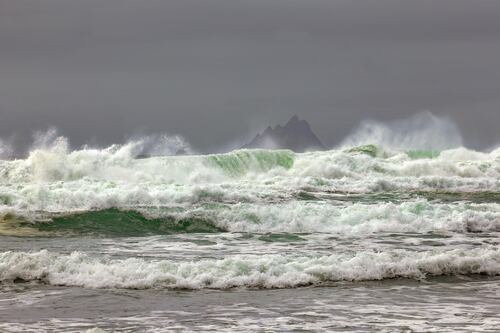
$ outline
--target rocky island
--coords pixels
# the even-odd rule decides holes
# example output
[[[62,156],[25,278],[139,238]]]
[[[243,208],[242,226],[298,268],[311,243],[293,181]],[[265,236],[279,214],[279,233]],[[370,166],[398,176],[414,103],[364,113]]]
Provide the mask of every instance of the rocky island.
[[[313,151],[322,150],[326,150],[326,148],[312,130],[308,122],[295,115],[283,126],[278,125],[273,128],[269,126],[263,132],[258,134],[252,141],[241,147],[244,149],[288,149],[297,152]]]

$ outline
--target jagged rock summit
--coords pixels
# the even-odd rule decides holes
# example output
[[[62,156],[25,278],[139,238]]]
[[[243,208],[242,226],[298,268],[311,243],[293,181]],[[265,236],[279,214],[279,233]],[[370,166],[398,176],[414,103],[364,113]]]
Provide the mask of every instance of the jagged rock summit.
[[[263,133],[259,134],[249,143],[243,146],[244,149],[253,149],[257,148],[266,149],[289,149],[295,152],[301,152],[319,150],[325,150],[325,147],[313,132],[308,122],[300,119],[296,114],[283,126],[279,125],[273,128],[267,127]]]

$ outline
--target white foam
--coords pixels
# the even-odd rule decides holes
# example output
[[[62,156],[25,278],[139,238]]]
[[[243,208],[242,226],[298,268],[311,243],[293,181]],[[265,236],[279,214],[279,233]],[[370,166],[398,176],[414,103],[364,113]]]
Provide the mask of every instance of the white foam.
[[[500,205],[495,203],[489,204],[441,204],[431,203],[426,200],[418,200],[401,203],[393,203],[332,205],[328,203],[293,202],[282,204],[240,204],[224,209],[200,209],[181,214],[180,217],[193,216],[202,216],[215,221],[216,225],[227,230],[235,232],[271,232],[312,233],[316,232],[342,234],[348,236],[360,236],[383,232],[411,232],[450,231],[460,232],[481,231],[493,231],[500,230]]]
[[[111,259],[91,257],[83,253],[75,252],[68,255],[53,253],[44,250],[32,253],[20,252],[4,252],[0,254],[0,281],[12,281],[18,278],[27,281],[40,280],[53,285],[78,286],[93,288],[132,288],[137,289],[160,288],[182,288],[193,289],[208,288],[223,289],[235,287],[284,288],[335,281],[350,281],[377,280],[401,277],[420,279],[431,276],[467,274],[481,274],[498,275],[500,271],[500,250],[496,248],[477,248],[470,250],[428,251],[415,252],[404,250],[395,250],[384,252],[361,251],[354,254],[348,253],[336,253],[329,256],[309,257],[282,255],[238,256],[229,257],[219,260],[209,259],[190,262],[156,261],[148,261],[140,259]]]

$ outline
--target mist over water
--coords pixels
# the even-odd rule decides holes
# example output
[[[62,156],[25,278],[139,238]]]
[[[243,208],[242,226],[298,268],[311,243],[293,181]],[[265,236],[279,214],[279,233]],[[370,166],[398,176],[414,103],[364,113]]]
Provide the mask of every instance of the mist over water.
[[[41,152],[68,154],[74,151],[92,151],[115,152],[119,151],[131,158],[141,157],[168,156],[179,154],[190,155],[195,153],[188,141],[180,135],[156,134],[145,135],[138,137],[134,137],[121,144],[116,144],[106,147],[102,147],[87,145],[74,149],[71,145],[69,138],[62,136],[56,128],[52,127],[44,131],[41,130],[34,133],[32,143],[26,153],[20,148],[15,148],[14,140],[5,140],[0,137],[0,159],[25,158]]]
[[[333,148],[339,149],[367,145],[375,145],[383,148],[401,150],[441,150],[462,147],[464,143],[458,126],[449,118],[437,116],[428,111],[416,114],[410,118],[400,119],[384,122],[372,120],[366,120],[362,122],[339,144]],[[140,157],[183,155],[192,155],[197,153],[196,148],[192,147],[188,140],[180,135],[172,135],[164,133],[158,133],[139,136],[134,136],[122,143],[118,143],[105,148],[92,145],[85,145],[75,150],[92,150],[114,151],[119,150],[126,151],[131,158]],[[44,131],[36,131],[33,135],[33,140],[27,152],[17,147],[13,139],[0,138],[0,159],[19,158],[25,157],[35,151],[54,151],[70,153],[73,149],[69,138],[62,136],[56,128],[50,128]],[[235,146],[228,143],[227,147]],[[225,151],[220,149],[216,151]]]
[[[189,143],[182,136],[178,135],[156,134],[145,136],[135,140],[131,140],[129,144],[135,145],[135,150],[134,154],[137,156],[168,156],[181,154],[185,154],[189,155],[194,154],[194,151]]]
[[[423,112],[406,119],[383,122],[368,120],[364,121],[345,138],[339,146],[342,147],[351,147],[372,144],[388,148],[399,149],[440,150],[461,147],[463,144],[462,136],[458,127],[451,119],[437,116],[429,112]]]
[[[7,142],[1,139],[0,140],[0,159],[8,159],[12,157],[13,153],[13,149],[10,143]]]

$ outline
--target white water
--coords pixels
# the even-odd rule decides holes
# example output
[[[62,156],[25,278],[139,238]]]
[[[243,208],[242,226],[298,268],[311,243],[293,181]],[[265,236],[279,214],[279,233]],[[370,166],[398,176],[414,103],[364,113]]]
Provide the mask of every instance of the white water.
[[[500,230],[500,205],[496,203],[484,204],[437,204],[421,199],[402,203],[392,203],[333,205],[327,202],[323,203],[293,202],[275,205],[251,204],[239,204],[222,208],[218,207],[214,209],[206,208],[191,209],[181,213],[172,213],[168,215],[182,218],[193,216],[204,217],[214,221],[217,226],[233,232],[256,232],[260,233],[273,232],[304,233],[333,233],[348,236],[358,236],[381,232],[414,232],[447,231],[467,232],[474,231],[493,231]]]
[[[380,156],[372,157],[366,154],[341,149],[322,152],[295,154],[285,151],[240,151],[219,155],[157,157],[135,160],[138,143],[130,143],[122,146],[116,145],[103,149],[86,149],[69,151],[67,141],[59,138],[56,145],[46,149],[35,149],[27,158],[13,161],[0,161],[0,183],[31,183],[86,180],[137,183],[143,182],[177,184],[241,182],[257,180],[271,180],[286,177],[294,181],[298,178],[310,177],[321,178],[327,181],[345,179],[352,182],[355,190],[357,180],[393,178],[399,181],[428,177],[453,180],[475,180],[496,181],[500,175],[500,148],[487,153],[460,148],[442,151],[438,157],[415,159],[410,158],[406,152],[379,147]],[[290,168],[285,168],[277,161],[282,157],[289,157],[293,161]],[[244,170],[236,180],[231,173],[233,168],[240,168]],[[221,165],[211,164],[211,158],[219,158]]]
[[[437,158],[412,159],[403,151],[385,151],[381,157],[373,157],[363,153],[340,150],[300,154],[284,151],[239,151],[222,155],[159,157],[144,159],[135,159],[133,153],[134,145],[114,146],[104,149],[86,149],[69,152],[65,140],[61,140],[49,149],[36,149],[25,159],[10,161],[0,161],[0,211],[24,215],[37,211],[66,212],[115,207],[122,208],[144,206],[151,207],[194,204],[209,201],[263,203],[292,200],[302,190],[320,196],[331,192],[344,193],[409,192],[414,191],[471,192],[500,191],[500,149],[485,154],[461,148],[443,151]]]
[[[418,252],[402,250],[386,252],[361,251],[354,254],[346,253],[336,253],[328,256],[310,257],[283,255],[235,256],[220,260],[200,260],[195,262],[147,261],[140,259],[113,260],[92,258],[85,254],[76,252],[66,255],[49,252],[45,250],[33,253],[15,252],[5,252],[0,254],[0,281],[12,281],[16,279],[27,281],[40,280],[53,285],[78,286],[93,288],[132,288],[136,289],[159,288],[174,288],[191,289],[208,288],[223,289],[236,287],[283,288],[337,281],[350,281],[377,280],[400,277],[421,279],[427,276],[435,276],[453,274],[483,274],[496,275],[500,273],[500,249],[492,247],[469,250],[431,251]]]

